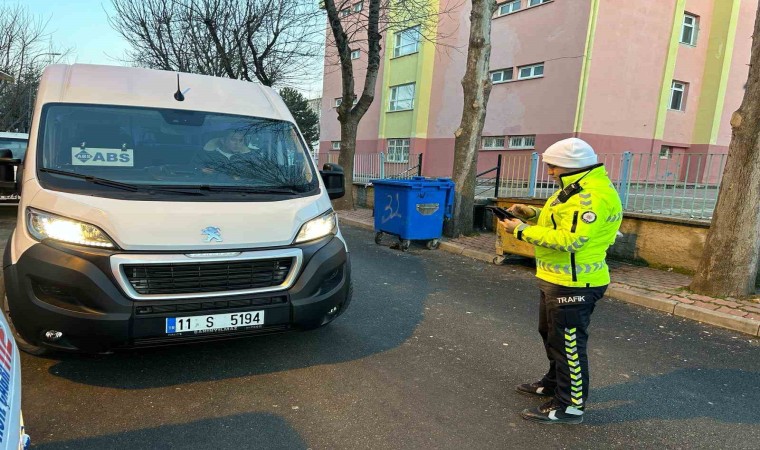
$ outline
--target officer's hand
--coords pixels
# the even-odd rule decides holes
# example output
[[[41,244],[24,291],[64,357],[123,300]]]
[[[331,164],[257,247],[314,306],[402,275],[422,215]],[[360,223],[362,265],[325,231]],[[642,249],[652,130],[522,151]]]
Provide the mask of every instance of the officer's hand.
[[[513,234],[514,230],[519,226],[525,222],[523,222],[517,219],[505,219],[501,221],[504,226],[506,230],[509,234]]]
[[[535,214],[534,210],[528,206],[521,204],[515,204],[508,208],[508,211],[516,216],[527,220],[532,218]]]

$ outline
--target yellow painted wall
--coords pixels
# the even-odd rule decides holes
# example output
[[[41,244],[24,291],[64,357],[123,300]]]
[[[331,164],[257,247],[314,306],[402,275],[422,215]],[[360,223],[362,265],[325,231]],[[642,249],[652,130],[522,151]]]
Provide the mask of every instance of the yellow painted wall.
[[[654,139],[662,139],[664,134],[665,124],[670,98],[672,84],[676,63],[681,31],[681,26],[685,9],[685,0],[677,0],[674,17],[667,59],[665,65],[655,126]]]
[[[383,78],[382,103],[379,132],[379,139],[396,138],[422,138],[427,137],[427,131],[430,114],[430,100],[434,66],[435,44],[423,38],[420,43],[418,53],[393,58],[393,50],[395,37],[393,32],[389,32],[386,37],[385,48],[386,49]],[[394,112],[389,112],[390,87],[408,83],[415,83],[415,92],[414,107],[412,111]],[[437,12],[439,2],[435,0],[429,0]],[[431,30],[428,35],[435,35],[435,30]]]
[[[574,132],[578,133],[582,131],[583,117],[590,70],[591,66],[592,52],[596,31],[596,27],[599,11],[599,0],[592,0],[590,6],[589,20],[585,48],[582,65],[577,107],[576,111],[576,115],[574,123]]]
[[[733,52],[741,0],[716,0],[714,5],[711,30],[702,30],[703,33],[709,31],[709,37],[707,55],[699,104],[692,142],[696,144],[716,144],[721,121]]]

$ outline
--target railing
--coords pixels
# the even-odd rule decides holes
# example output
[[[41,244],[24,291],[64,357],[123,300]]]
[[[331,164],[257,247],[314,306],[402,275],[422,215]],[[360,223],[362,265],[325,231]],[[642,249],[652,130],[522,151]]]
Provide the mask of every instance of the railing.
[[[627,152],[622,154],[599,154],[599,162],[603,163],[620,197],[625,211],[708,220],[714,209],[727,155],[723,154],[689,154],[679,153],[661,156],[657,154]],[[477,185],[481,194],[485,192],[482,187],[496,184],[486,190],[494,193],[494,197],[516,197],[546,199],[559,188],[547,172],[545,164],[539,164],[539,153],[528,155],[506,156],[498,160],[497,167],[478,175]],[[495,170],[501,172],[497,183],[481,176]]]
[[[385,153],[382,152],[378,153],[359,153],[355,154],[354,159],[353,182],[359,184],[366,184],[375,179],[407,179],[412,177],[421,175],[422,171],[422,154],[411,154],[404,160],[399,161],[390,157]],[[339,151],[327,153],[318,153],[314,155],[315,162],[319,168],[325,163],[338,163]]]
[[[475,197],[478,197],[487,192],[493,190],[495,198],[499,196],[499,183],[496,181],[500,179],[502,162],[502,155],[498,155],[496,166],[477,174],[476,175]],[[494,173],[493,177],[484,178],[484,176],[489,174]]]

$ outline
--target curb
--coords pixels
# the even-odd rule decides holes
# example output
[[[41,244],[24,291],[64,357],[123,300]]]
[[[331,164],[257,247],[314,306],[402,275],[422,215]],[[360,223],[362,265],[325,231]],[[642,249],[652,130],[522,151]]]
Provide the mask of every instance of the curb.
[[[342,216],[339,215],[339,223],[344,223],[349,225],[367,230],[374,231],[374,226],[370,224],[360,221]]]
[[[608,287],[606,296],[625,302],[667,313],[676,316],[721,327],[760,338],[760,322],[720,312],[697,307],[673,300],[651,296],[642,295],[627,289],[614,287]],[[460,245],[449,242],[441,241],[439,249],[451,253],[468,257],[491,264],[495,255],[477,250],[468,249]],[[351,218],[340,217],[340,221],[346,224],[367,230],[374,231],[374,226]]]

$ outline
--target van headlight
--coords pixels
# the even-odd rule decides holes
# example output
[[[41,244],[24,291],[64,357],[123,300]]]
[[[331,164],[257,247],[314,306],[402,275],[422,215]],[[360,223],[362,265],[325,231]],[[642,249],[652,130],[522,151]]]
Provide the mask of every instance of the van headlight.
[[[27,208],[27,229],[34,238],[40,241],[46,239],[50,239],[73,244],[95,247],[106,248],[116,248],[114,242],[99,228],[93,225],[31,208]]]
[[[295,244],[315,240],[331,234],[336,234],[338,222],[337,219],[337,214],[332,210],[303,224],[294,242]]]

